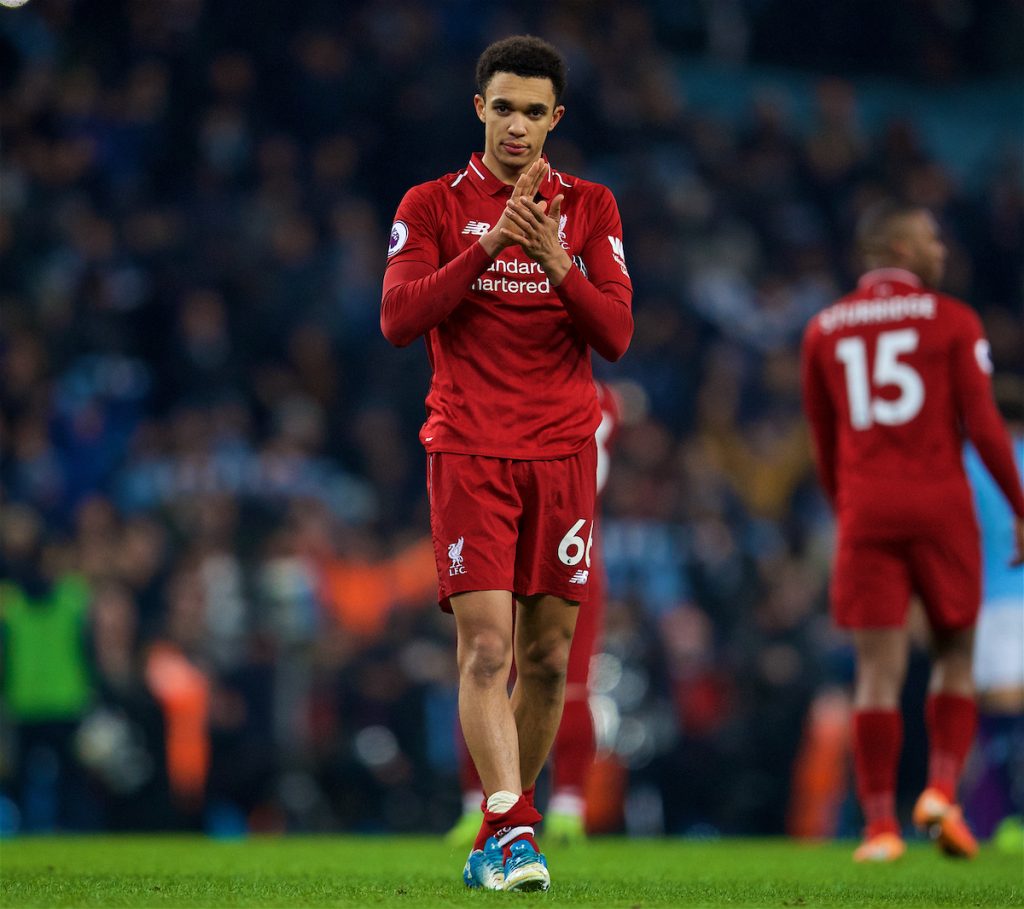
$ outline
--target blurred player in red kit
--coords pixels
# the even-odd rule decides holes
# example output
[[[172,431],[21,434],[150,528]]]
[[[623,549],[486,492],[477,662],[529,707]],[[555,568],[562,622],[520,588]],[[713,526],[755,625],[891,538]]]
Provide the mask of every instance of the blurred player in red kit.
[[[596,520],[588,582],[589,592],[586,607],[580,613],[572,643],[567,670],[564,709],[551,754],[551,796],[545,818],[545,835],[566,843],[576,842],[585,838],[584,816],[586,779],[595,757],[595,732],[589,706],[589,674],[591,661],[602,633],[605,599],[605,580]],[[483,790],[480,779],[460,731],[458,736],[459,774],[463,798],[463,815],[447,836],[448,841],[458,845],[473,842],[480,828]],[[619,424],[619,407],[612,389],[599,382],[597,388],[603,418],[595,435],[597,450],[597,494],[599,499],[606,482],[610,465],[610,452]]]
[[[586,608],[595,507],[596,431],[602,417],[591,370],[591,349],[610,361],[623,356],[632,335],[631,284],[625,263],[619,210],[608,188],[554,170],[542,155],[545,140],[564,115],[565,63],[555,47],[533,36],[516,36],[491,44],[477,60],[475,110],[484,127],[484,152],[473,154],[464,169],[412,188],[400,202],[391,233],[381,312],[382,333],[398,347],[424,336],[433,373],[420,438],[427,451],[427,481],[441,605],[454,613],[456,621],[460,723],[487,797],[483,826],[462,873],[467,886],[498,890],[548,889],[550,877],[533,832],[541,817],[532,803],[533,787],[547,757],[561,717],[570,647],[579,609]],[[514,652],[518,675],[510,697],[506,688]]]
[[[893,861],[905,850],[895,810],[895,790],[903,727],[899,707],[908,654],[907,612],[912,594],[920,597],[930,625],[933,664],[925,713],[929,739],[928,782],[913,811],[914,824],[931,835],[946,854],[971,858],[978,848],[955,800],[959,777],[977,727],[971,652],[981,596],[979,535],[961,455],[966,434],[1015,513],[1013,563],[1024,561],[1024,497],[1007,435],[993,400],[989,348],[978,316],[966,304],[935,291],[943,276],[946,251],[931,213],[919,207],[884,202],[863,214],[857,238],[868,269],[855,290],[810,320],[801,355],[804,407],[812,430],[820,482],[837,512],[838,540],[830,595],[836,624],[851,629],[857,664],[854,700],[854,765],[858,798],[866,820],[865,840],[853,855],[856,861]]]

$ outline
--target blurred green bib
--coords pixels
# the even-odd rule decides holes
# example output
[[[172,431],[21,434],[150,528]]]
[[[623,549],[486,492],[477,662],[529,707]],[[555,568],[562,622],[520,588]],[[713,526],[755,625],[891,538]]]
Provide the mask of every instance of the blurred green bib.
[[[16,722],[31,722],[73,719],[81,715],[89,703],[92,691],[86,654],[85,623],[90,597],[89,588],[81,578],[65,577],[55,584],[47,598],[31,601],[20,588],[8,582],[0,583],[0,628],[3,634],[3,693],[7,708]]]

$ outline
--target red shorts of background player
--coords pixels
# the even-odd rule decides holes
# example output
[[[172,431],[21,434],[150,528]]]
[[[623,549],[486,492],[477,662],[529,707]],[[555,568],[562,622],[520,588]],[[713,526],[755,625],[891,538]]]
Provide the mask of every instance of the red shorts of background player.
[[[592,563],[588,583],[588,597],[586,608],[580,612],[575,629],[566,675],[566,697],[576,696],[586,700],[588,694],[588,684],[591,660],[597,649],[598,640],[602,637],[605,605],[605,580],[603,560],[598,538],[600,527],[595,532]]]
[[[595,502],[596,446],[592,440],[579,453],[560,460],[526,461],[446,453],[428,454],[428,490],[430,498],[432,536],[439,579],[439,600],[443,609],[450,612],[450,595],[475,590],[509,590],[520,596],[551,594],[576,603],[587,600],[590,553]]]
[[[906,621],[911,595],[915,593],[920,597],[933,630],[954,631],[972,626],[977,620],[981,597],[980,545],[973,513],[955,509],[938,527],[930,527],[925,534],[874,538],[848,533],[841,524],[831,590],[834,619],[840,627],[862,629],[902,627]]]

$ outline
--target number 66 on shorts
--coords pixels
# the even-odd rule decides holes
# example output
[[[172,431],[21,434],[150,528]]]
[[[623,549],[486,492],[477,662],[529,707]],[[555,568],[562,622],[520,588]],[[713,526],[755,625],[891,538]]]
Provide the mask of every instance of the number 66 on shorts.
[[[577,533],[588,523],[586,518],[579,518],[562,539],[558,548],[558,557],[566,566],[577,566],[584,558],[587,569],[591,567],[591,551],[593,540],[593,526],[591,521],[590,531],[585,542]]]
[[[569,457],[549,460],[517,460],[438,452],[429,454],[428,473],[432,536],[439,581],[439,603],[444,610],[450,608],[447,600],[452,594],[475,590],[509,590],[519,596],[550,594],[576,603],[586,600],[593,539],[593,523],[596,492],[596,446],[592,438],[584,448]],[[451,572],[454,559],[460,570]]]

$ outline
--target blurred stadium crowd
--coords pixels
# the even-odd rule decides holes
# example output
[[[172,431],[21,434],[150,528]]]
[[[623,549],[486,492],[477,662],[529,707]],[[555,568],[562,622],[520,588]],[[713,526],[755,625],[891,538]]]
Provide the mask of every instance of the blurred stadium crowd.
[[[429,371],[421,344],[396,352],[379,335],[380,286],[391,215],[408,186],[460,168],[482,141],[471,107],[474,58],[490,39],[522,30],[544,35],[569,57],[568,113],[547,148],[558,168],[610,184],[620,202],[635,294],[636,336],[624,361],[599,372],[620,387],[626,414],[604,503],[604,549],[610,584],[607,637],[593,675],[604,779],[593,828],[641,833],[833,833],[847,825],[842,735],[850,655],[829,622],[825,600],[832,520],[816,486],[799,405],[797,345],[805,320],[854,281],[850,230],[863,206],[892,191],[933,209],[952,248],[947,287],[982,311],[1000,370],[1024,368],[1021,303],[1024,202],[1019,146],[997,141],[967,177],[957,171],[957,148],[926,142],[910,109],[894,109],[867,125],[861,115],[862,75],[898,79],[911,99],[1020,73],[1021,5],[1008,2],[818,3],[764,0],[641,3],[236,3],[225,0],[40,0],[0,13],[0,234],[3,659],[0,829],[443,830],[457,815],[453,624],[437,611],[418,429]],[[689,102],[686,64],[693,61],[746,77],[750,93],[739,116]],[[810,115],[798,123],[786,90],[758,91],[765,65],[785,64],[812,84]],[[907,773],[924,772],[911,725]],[[1020,142],[1012,105],[1004,135]]]

